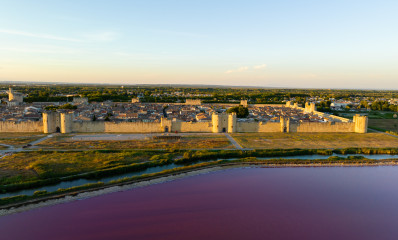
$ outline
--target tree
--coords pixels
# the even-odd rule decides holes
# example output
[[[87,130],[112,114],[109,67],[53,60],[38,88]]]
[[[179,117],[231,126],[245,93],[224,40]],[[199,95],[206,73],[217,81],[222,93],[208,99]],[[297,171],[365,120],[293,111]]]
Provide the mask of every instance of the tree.
[[[47,106],[43,109],[50,111],[55,111],[59,108],[57,106],[49,105],[51,106]]]
[[[243,105],[238,105],[240,106],[229,108],[227,111],[227,113],[231,113],[235,112],[236,113],[238,118],[246,118],[249,114],[248,108],[246,107],[241,106]]]
[[[65,104],[61,106],[56,106],[52,105],[48,106],[45,107],[45,110],[49,110],[54,111],[58,109],[66,109],[70,110],[73,109],[77,109],[77,106],[72,105],[68,103],[69,104]]]
[[[92,121],[96,121],[97,119],[95,115],[94,116],[93,114]]]
[[[77,106],[71,105],[70,103],[66,103],[68,104],[65,104],[59,107],[59,109],[77,109]]]

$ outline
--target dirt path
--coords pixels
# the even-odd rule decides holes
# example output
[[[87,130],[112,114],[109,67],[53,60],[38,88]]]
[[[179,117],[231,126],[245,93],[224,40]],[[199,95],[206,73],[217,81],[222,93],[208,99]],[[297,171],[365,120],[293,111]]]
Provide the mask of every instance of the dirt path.
[[[243,147],[231,136],[229,135],[231,134],[225,133],[225,135],[229,140],[237,149],[242,150],[243,150]]]

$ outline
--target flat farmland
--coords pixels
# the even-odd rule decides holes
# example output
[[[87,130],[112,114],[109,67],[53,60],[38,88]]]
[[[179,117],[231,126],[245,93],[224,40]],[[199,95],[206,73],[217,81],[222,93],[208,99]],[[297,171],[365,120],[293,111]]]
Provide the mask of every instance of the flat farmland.
[[[244,148],[263,149],[274,149],[278,148],[282,149],[297,148],[309,149],[328,148],[353,148],[368,147],[377,148],[398,147],[398,138],[380,133],[368,133],[364,134],[352,133],[238,133],[232,134],[233,138]]]
[[[377,129],[381,129],[389,131],[393,131],[398,132],[398,119],[369,119],[368,122],[369,127],[373,127]]]
[[[151,135],[146,136],[145,134],[130,135],[110,135],[110,137],[105,135],[97,135],[79,136],[80,135],[72,136],[63,136],[61,135],[47,140],[37,145],[37,147],[45,149],[231,149],[234,147],[225,136],[220,134],[203,134],[181,135],[179,139],[156,139]]]

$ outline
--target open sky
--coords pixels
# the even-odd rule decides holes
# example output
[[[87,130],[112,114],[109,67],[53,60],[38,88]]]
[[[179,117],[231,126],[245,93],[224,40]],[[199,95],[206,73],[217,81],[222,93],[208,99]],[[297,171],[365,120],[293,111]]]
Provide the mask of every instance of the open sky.
[[[89,83],[154,84],[202,84],[313,88],[398,89],[398,0],[336,0],[330,1],[308,0],[261,0],[228,0],[139,0],[94,0],[0,0],[0,81],[39,81]]]

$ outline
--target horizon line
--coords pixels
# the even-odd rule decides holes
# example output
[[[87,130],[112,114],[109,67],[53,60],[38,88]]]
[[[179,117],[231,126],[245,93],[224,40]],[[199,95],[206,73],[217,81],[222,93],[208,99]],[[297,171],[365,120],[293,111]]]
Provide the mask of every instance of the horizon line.
[[[360,90],[370,91],[374,90],[379,91],[398,91],[398,89],[370,88],[360,88],[356,89],[350,88],[343,88],[329,87],[331,88],[311,87],[306,88],[304,87],[275,87],[265,86],[229,85],[205,84],[180,84],[172,83],[174,84],[163,83],[159,83],[137,84],[129,83],[125,84],[119,83],[91,83],[85,82],[81,83],[67,82],[57,82],[47,81],[49,82],[43,81],[44,82],[36,81],[0,81],[0,85],[15,84],[20,85],[49,84],[54,85],[58,84],[63,85],[96,85],[119,86],[160,86],[165,87],[170,86],[168,87],[178,86],[182,87],[187,86],[207,87],[214,88],[221,87],[226,88],[230,87],[231,88],[236,88],[249,89],[253,88],[274,89],[290,89],[313,90],[347,90],[362,91]]]

